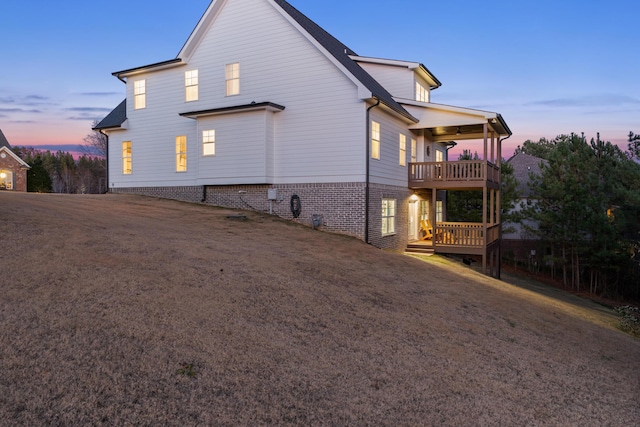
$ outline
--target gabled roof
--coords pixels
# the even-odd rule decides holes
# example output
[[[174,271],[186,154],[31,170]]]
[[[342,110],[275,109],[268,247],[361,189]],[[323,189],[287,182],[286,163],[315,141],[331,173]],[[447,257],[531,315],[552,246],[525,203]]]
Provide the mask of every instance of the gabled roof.
[[[122,124],[126,121],[126,99],[125,99],[101,121],[92,129],[97,130],[114,129],[121,128]]]
[[[413,122],[419,121],[399,104],[387,90],[350,57],[358,57],[356,53],[323,29],[318,25],[284,0],[271,0],[276,4],[331,55],[358,81],[370,91],[373,98],[378,99],[383,104],[398,114]],[[194,44],[204,33],[209,22],[214,19],[220,8],[224,4],[223,0],[213,0],[175,59],[112,73],[115,76],[122,80],[125,76],[154,69],[162,69],[186,64],[185,59],[194,50]]]
[[[1,129],[0,131],[0,147],[6,147],[10,149],[11,147],[8,141],[2,131]]]
[[[371,91],[373,97],[377,98],[385,105],[397,113],[405,117],[414,122],[419,121],[414,117],[396,101],[388,91],[352,59],[351,56],[358,56],[354,51],[349,48],[284,0],[272,0],[276,3],[288,14],[308,33],[316,40],[356,78]]]
[[[547,161],[541,158],[522,153],[518,153],[508,160],[506,161],[513,167],[514,173],[514,177],[517,182],[517,192],[520,197],[530,197],[532,193],[529,185],[531,181],[531,174],[541,176],[541,164],[547,164]]]
[[[0,152],[2,152],[6,153],[17,161],[21,165],[21,169],[31,169],[31,167],[17,155],[7,146],[0,146]]]

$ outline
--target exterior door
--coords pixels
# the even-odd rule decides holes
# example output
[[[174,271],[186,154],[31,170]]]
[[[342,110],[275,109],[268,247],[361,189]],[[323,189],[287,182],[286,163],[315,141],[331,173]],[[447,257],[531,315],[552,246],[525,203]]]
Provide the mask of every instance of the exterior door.
[[[408,237],[409,241],[413,241],[418,240],[418,226],[419,222],[418,217],[419,212],[418,209],[418,201],[409,200],[408,209]]]

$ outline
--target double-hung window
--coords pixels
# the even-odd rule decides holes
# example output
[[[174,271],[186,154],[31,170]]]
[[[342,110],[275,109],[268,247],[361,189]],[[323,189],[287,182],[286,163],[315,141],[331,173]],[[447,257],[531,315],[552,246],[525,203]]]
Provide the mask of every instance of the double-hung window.
[[[129,141],[122,141],[122,168],[123,174],[127,175],[128,174],[132,174],[132,143]]]
[[[215,134],[215,130],[204,130],[202,133],[203,155],[206,156],[215,156],[215,142],[216,138]]]
[[[396,206],[396,199],[392,199],[382,198],[382,226],[381,231],[383,236],[395,234],[395,228]]]
[[[187,136],[176,136],[176,172],[187,172]]]
[[[371,128],[371,158],[380,160],[381,133],[380,128],[380,123],[372,121]]]
[[[146,108],[146,80],[140,80],[134,81],[134,109],[142,109]]]
[[[226,80],[226,96],[238,95],[240,92],[240,63],[233,63],[231,64],[227,64],[225,68]]]
[[[198,91],[198,70],[191,70],[185,72],[185,98],[186,102],[197,101],[199,96]]]
[[[399,164],[402,166],[406,166],[406,135],[402,134],[400,134],[399,139]]]

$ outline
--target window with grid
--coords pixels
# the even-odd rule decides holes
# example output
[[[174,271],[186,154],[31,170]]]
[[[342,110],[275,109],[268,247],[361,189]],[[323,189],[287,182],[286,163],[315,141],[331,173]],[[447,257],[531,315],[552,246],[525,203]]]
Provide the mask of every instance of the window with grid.
[[[383,236],[395,234],[395,228],[396,206],[396,199],[388,199],[384,198],[386,199],[382,199],[382,227],[381,231]]]
[[[122,141],[122,167],[123,174],[132,174],[132,143],[129,141]]]
[[[406,166],[406,135],[402,134],[400,134],[399,139],[399,164],[402,166]]]
[[[424,85],[417,81],[416,82],[416,100],[420,102],[429,102],[429,91]]]
[[[215,142],[216,138],[215,134],[215,130],[204,130],[202,133],[203,155],[206,156],[215,156]]]
[[[227,64],[225,69],[226,79],[226,96],[238,95],[240,92],[240,63],[234,63],[232,64]]]
[[[417,140],[415,139],[411,139],[411,160],[409,160],[413,163],[417,162]]]
[[[176,172],[187,172],[187,136],[177,136],[176,139]]]
[[[380,125],[378,122],[372,121],[371,128],[371,158],[380,160],[380,152],[381,140]]]
[[[146,108],[146,80],[138,80],[134,82],[134,109],[142,109]]]
[[[198,70],[191,70],[185,72],[185,98],[186,102],[197,101],[199,96],[198,91]]]

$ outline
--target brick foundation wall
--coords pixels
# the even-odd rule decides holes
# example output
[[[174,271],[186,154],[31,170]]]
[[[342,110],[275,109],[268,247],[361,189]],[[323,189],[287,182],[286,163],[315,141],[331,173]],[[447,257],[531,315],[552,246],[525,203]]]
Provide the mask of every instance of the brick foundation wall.
[[[369,237],[369,242],[373,245],[380,248],[392,250],[402,250],[406,249],[408,242],[408,207],[409,199],[413,192],[407,188],[375,184],[370,184],[370,191],[369,218],[370,222]],[[382,236],[382,198],[396,199],[396,210],[395,233],[391,235]]]
[[[134,194],[154,197],[170,199],[189,202],[200,203],[203,198],[203,186],[181,186],[179,187],[140,187],[118,188],[112,188],[108,190],[112,193],[127,194]]]
[[[217,186],[110,188],[111,193],[135,194],[191,202],[202,203],[203,190],[206,194],[205,203],[222,207],[251,210],[273,214],[285,219],[312,226],[314,215],[320,219],[319,229],[351,236],[364,240],[365,236],[365,183],[326,183],[322,184],[243,185]],[[408,201],[413,193],[408,188],[370,184],[370,214],[369,243],[380,248],[392,250],[404,250],[408,242]],[[382,198],[396,199],[396,232],[392,235],[382,237],[381,230]],[[298,218],[294,218],[291,209],[291,198],[295,193],[300,199],[301,211]],[[268,189],[276,189],[278,198],[270,203],[268,196]]]
[[[298,222],[309,226],[313,226],[313,216],[318,215],[321,222],[320,229],[364,239],[364,208],[365,198],[364,183],[329,183],[325,184],[302,184],[207,186],[206,191],[206,203],[226,207],[241,209],[247,209],[275,214],[280,217]],[[301,212],[298,218],[294,218],[291,209],[291,198],[295,193],[300,199]],[[277,193],[277,200],[270,202],[267,197],[269,189],[275,189]]]

